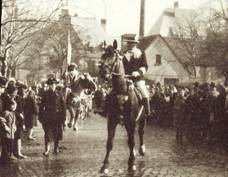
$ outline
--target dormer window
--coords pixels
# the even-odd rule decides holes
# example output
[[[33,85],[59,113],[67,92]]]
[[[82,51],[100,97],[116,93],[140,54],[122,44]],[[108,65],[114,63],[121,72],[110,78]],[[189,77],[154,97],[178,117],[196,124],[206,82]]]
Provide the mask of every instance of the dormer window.
[[[162,64],[161,59],[161,55],[157,54],[156,57],[156,61],[155,65],[158,66]]]

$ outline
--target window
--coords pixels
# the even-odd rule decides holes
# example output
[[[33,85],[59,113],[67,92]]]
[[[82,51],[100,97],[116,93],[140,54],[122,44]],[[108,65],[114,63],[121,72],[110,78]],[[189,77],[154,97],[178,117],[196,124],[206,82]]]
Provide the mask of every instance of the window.
[[[161,65],[162,64],[161,61],[161,55],[158,55],[157,53],[156,57],[156,61],[155,65]]]

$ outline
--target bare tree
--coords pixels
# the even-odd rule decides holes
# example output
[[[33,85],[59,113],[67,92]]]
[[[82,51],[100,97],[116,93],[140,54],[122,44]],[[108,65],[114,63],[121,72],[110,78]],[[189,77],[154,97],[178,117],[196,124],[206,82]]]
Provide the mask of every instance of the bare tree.
[[[200,61],[202,57],[201,47],[203,42],[202,30],[203,32],[203,23],[199,17],[201,12],[197,11],[189,10],[189,13],[188,13],[181,19],[176,20],[175,24],[173,28],[173,40],[175,40],[174,46],[173,46],[178,53],[179,55],[177,56],[179,60],[186,68],[189,73],[194,77],[196,77],[196,67],[199,63],[199,59]]]
[[[1,70],[2,75],[7,75],[6,69],[8,72],[8,76],[10,75],[10,71],[15,70],[19,66],[23,64],[28,59],[24,58],[20,58],[22,57],[25,50],[31,43],[31,38],[34,34],[45,26],[52,21],[52,18],[60,8],[61,0],[59,0],[59,4],[52,12],[47,15],[40,16],[35,18],[29,15],[30,10],[29,10],[21,5],[26,1],[20,0],[21,2],[16,3],[16,0],[5,0],[3,6],[3,11],[4,15],[1,24],[1,51],[1,61],[2,65]],[[16,6],[20,3],[20,7]]]
[[[210,12],[207,21],[207,36],[205,40],[205,48],[204,46],[205,53],[205,57],[206,57],[211,60],[215,61],[215,65],[221,72],[225,77],[227,83],[228,81],[228,2],[227,0],[221,1],[223,0],[218,0],[217,3],[219,8],[216,8],[210,7],[209,12]]]
[[[228,80],[228,22],[227,9],[228,11],[227,3],[225,3],[221,0],[219,0],[212,6],[208,5],[206,9],[204,6],[203,12],[199,11],[193,12],[191,16],[186,19],[185,21],[175,25],[174,35],[178,41],[179,45],[175,46],[177,51],[178,50],[182,51],[180,62],[184,57],[184,63],[185,61],[189,67],[190,65],[193,72],[196,77],[196,66],[216,66],[224,75]],[[219,7],[221,8],[214,8]]]
[[[41,30],[36,33],[32,38],[32,43],[25,53],[25,56],[33,59],[26,63],[28,69],[33,72],[39,73],[41,71],[47,70],[47,72],[54,72],[63,73],[64,67],[63,69],[63,64],[67,57],[68,43],[68,35],[70,32],[70,41],[72,48],[72,62],[81,63],[80,60],[84,60],[86,58],[89,51],[89,47],[85,44],[82,38],[80,38],[82,28],[81,30],[79,26],[73,26],[68,21],[67,26],[63,19],[59,19],[61,20],[51,23]],[[33,79],[39,79],[38,77]],[[34,55],[32,54],[37,53]],[[35,75],[38,76],[38,74]]]

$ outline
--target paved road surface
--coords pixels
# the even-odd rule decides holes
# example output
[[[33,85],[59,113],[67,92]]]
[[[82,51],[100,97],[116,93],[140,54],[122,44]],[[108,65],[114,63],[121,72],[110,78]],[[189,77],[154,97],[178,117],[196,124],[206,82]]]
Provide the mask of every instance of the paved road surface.
[[[174,139],[175,135],[173,130],[156,126],[147,125],[145,132],[145,140],[147,151],[146,156],[142,158],[138,154],[136,159],[137,171],[133,174],[129,174],[127,170],[128,148],[126,138],[126,133],[124,127],[118,126],[113,150],[110,159],[110,171],[108,176],[117,177],[151,177],[155,176],[160,177],[222,177],[228,177],[228,159],[226,154],[218,148],[201,148],[191,147],[190,145],[184,146],[177,146]],[[23,142],[23,152],[30,157],[25,160],[21,160],[10,165],[8,164],[1,164],[0,169],[0,176],[3,177],[84,177],[96,177],[105,176],[104,174],[100,174],[99,172],[105,153],[106,139],[107,135],[106,128],[106,119],[100,117],[96,115],[93,115],[85,121],[78,134],[68,128],[65,130],[64,140],[61,144],[62,152],[56,156],[52,154],[48,157],[43,157],[42,153],[44,148],[43,145],[43,133],[41,128],[37,127],[35,130],[36,141],[32,142]],[[136,135],[137,144],[138,146],[138,138]]]

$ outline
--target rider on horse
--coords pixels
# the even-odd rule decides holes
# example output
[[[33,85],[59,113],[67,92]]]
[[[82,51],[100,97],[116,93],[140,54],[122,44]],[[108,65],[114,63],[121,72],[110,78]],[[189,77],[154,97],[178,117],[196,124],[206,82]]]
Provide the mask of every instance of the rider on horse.
[[[146,57],[145,53],[138,48],[137,47],[138,41],[137,41],[133,39],[129,40],[126,40],[127,44],[127,50],[123,52],[123,63],[125,71],[126,76],[131,76],[130,78],[133,82],[135,86],[140,93],[140,97],[142,97],[142,104],[144,105],[145,111],[147,116],[151,116],[150,104],[149,97],[150,95],[145,83],[144,76],[148,68],[147,60]],[[96,112],[103,116],[106,116],[109,102],[111,95],[110,93],[107,97],[102,110]]]
[[[79,77],[80,78],[77,64],[73,63],[72,63],[68,66],[67,71],[67,73],[65,73],[64,78],[64,85],[66,89],[66,102],[67,108],[69,111],[71,118],[72,120],[74,116],[74,113],[71,106],[72,103],[74,98],[74,94],[72,90],[72,85],[78,81],[79,81]],[[73,125],[70,123],[67,125],[70,127]]]
[[[65,86],[69,88],[71,88],[72,83],[77,80],[79,79],[79,73],[77,64],[73,63],[69,65],[67,69],[68,72],[65,74],[64,83]]]
[[[146,87],[145,80],[143,80],[145,74],[148,68],[147,60],[146,57],[145,53],[138,48],[137,47],[138,41],[130,39],[131,40],[126,40],[127,44],[127,49],[124,53],[123,58],[123,62],[126,74],[129,75],[133,76],[132,79],[137,89],[140,93],[142,97],[142,104],[144,105],[146,114],[147,114],[148,117],[151,113],[150,108],[149,96],[149,92],[147,88]]]

